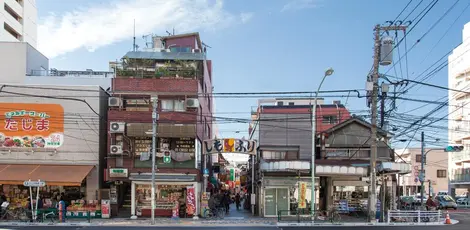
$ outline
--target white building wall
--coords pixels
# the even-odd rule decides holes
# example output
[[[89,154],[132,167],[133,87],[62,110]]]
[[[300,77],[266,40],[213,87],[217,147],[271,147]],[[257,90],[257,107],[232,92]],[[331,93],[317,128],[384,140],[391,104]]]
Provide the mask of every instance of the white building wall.
[[[453,180],[454,176],[453,173],[454,169],[461,167],[466,167],[466,163],[458,165],[455,163],[463,161],[462,159],[470,159],[470,140],[467,139],[470,137],[470,94],[460,93],[449,91],[448,95],[449,97],[449,127],[448,138],[452,144],[461,144],[465,146],[464,151],[459,153],[448,153],[449,161],[448,165],[449,173],[449,179]],[[470,91],[470,21],[464,27],[462,34],[462,44],[455,48],[448,58],[448,87],[466,91]]]
[[[22,87],[16,88],[7,86],[2,89],[8,92],[13,92],[31,95],[37,95],[59,97],[65,97],[85,100],[90,106],[83,102],[60,99],[55,99],[25,96],[9,95],[4,93],[0,99],[0,108],[3,113],[6,109],[1,107],[2,103],[25,103],[48,104],[61,104],[64,110],[64,141],[62,146],[57,149],[57,154],[51,154],[51,151],[47,152],[35,152],[31,154],[27,149],[8,152],[8,148],[0,147],[0,163],[5,163],[26,164],[30,163],[45,164],[71,164],[94,165],[98,166],[99,162],[99,128],[100,116],[94,113],[91,108],[99,113],[100,100],[99,96],[100,92],[98,86],[93,87],[67,86],[67,90],[59,86],[46,86],[49,88],[59,89],[61,90],[39,89],[30,89]],[[1,125],[4,125],[5,119],[1,119]],[[74,90],[84,90],[82,91],[70,91],[70,89]],[[28,87],[38,87],[29,85]],[[4,113],[0,116],[4,118]]]
[[[0,83],[21,83],[24,81],[26,73],[26,47],[25,43],[0,42],[0,54],[9,54],[7,55],[0,55]]]
[[[36,0],[0,0],[0,41],[19,42],[26,42],[35,47],[37,46],[37,15]],[[15,31],[19,35],[17,38],[13,36],[7,31],[5,30],[4,25],[5,23]],[[8,12],[5,10],[4,6],[6,4],[10,8],[12,12],[18,16],[18,20],[14,17]]]

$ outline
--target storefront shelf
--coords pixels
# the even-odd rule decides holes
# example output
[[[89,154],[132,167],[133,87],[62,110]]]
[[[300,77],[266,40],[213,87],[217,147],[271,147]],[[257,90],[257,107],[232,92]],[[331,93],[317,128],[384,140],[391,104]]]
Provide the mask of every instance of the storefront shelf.
[[[90,216],[92,218],[102,218],[102,215],[101,211],[67,211],[66,213],[66,217],[69,218],[88,218],[88,212]]]

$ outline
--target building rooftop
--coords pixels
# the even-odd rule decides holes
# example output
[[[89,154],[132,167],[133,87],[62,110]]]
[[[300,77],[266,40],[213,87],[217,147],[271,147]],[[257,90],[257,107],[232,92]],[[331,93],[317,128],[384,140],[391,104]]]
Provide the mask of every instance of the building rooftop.
[[[179,52],[155,52],[135,51],[131,51],[127,53],[124,57],[126,57],[132,59],[144,59],[163,60],[205,60],[206,58],[204,53]]]

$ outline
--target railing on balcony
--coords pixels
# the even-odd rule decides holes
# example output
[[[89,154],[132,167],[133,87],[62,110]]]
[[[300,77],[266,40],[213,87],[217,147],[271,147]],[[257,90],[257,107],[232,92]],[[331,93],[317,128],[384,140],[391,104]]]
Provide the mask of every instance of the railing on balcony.
[[[470,168],[459,168],[461,169],[457,169],[453,170],[453,174],[452,176],[451,183],[470,183]]]
[[[465,150],[462,152],[453,152],[451,155],[452,161],[455,162],[470,161],[470,150]]]
[[[370,148],[327,148],[324,150],[324,156],[329,159],[358,159],[369,158],[370,156]],[[389,151],[383,151],[384,149],[383,148],[379,148],[379,150],[377,154],[377,157],[382,158],[390,158],[390,154]]]

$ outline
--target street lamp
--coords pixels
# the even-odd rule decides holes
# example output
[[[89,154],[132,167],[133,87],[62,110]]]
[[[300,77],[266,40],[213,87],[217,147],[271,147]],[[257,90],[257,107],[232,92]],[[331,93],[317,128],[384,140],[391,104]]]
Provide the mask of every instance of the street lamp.
[[[315,189],[315,153],[316,147],[315,143],[316,131],[316,116],[317,98],[321,87],[326,77],[331,75],[335,72],[334,71],[331,67],[326,70],[322,79],[315,94],[314,103],[312,110],[311,122],[312,128],[312,144],[311,175],[312,182],[311,189],[311,212],[312,216],[314,216],[316,200]]]

